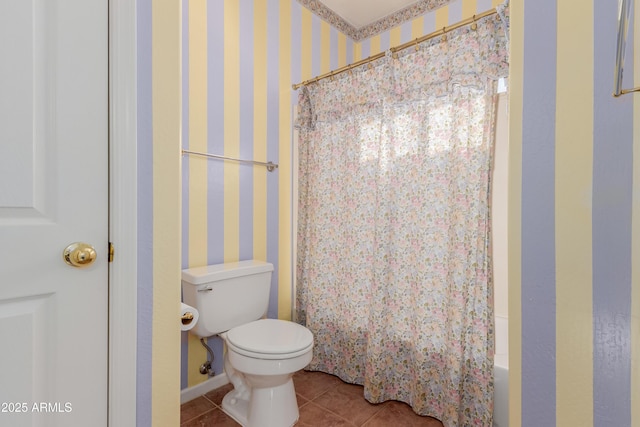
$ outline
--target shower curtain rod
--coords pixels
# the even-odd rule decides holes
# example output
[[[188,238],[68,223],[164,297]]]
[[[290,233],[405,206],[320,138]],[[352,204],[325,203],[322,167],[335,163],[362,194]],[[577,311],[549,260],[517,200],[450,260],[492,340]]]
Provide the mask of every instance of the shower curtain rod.
[[[485,12],[460,21],[456,23],[413,40],[389,49],[395,58],[396,53],[407,48],[415,46],[423,42],[461,27],[471,24],[476,25],[476,21],[480,19],[497,13],[496,9],[493,8]],[[386,52],[379,53],[329,72],[310,79],[297,84],[293,84],[292,88],[296,90],[301,87],[316,82],[325,78],[334,76],[350,70],[364,64],[372,62],[385,56]]]
[[[201,156],[205,157],[218,159],[235,161],[241,163],[247,163],[256,165],[265,166],[269,172],[275,171],[274,169],[278,168],[278,164],[270,161],[268,162],[264,162],[252,160],[248,160],[235,158],[227,156],[220,155],[193,151],[182,149],[182,154],[188,154]]]

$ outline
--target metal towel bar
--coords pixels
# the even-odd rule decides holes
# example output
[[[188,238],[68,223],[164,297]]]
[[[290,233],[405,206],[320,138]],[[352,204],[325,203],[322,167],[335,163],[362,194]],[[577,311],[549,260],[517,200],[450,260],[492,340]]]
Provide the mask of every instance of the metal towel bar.
[[[227,156],[205,153],[192,151],[183,149],[181,154],[189,154],[201,156],[218,159],[236,161],[236,162],[252,164],[256,165],[265,166],[269,172],[271,172],[278,168],[278,164],[271,162],[263,162],[252,160],[247,160],[235,158]]]

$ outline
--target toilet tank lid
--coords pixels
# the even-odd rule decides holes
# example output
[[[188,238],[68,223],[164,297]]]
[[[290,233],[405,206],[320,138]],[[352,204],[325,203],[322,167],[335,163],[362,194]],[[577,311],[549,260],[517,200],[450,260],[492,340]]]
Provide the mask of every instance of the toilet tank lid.
[[[247,260],[237,262],[211,265],[186,269],[182,271],[182,281],[194,285],[200,285],[206,283],[213,282],[243,276],[273,271],[273,265],[264,261],[254,260]]]

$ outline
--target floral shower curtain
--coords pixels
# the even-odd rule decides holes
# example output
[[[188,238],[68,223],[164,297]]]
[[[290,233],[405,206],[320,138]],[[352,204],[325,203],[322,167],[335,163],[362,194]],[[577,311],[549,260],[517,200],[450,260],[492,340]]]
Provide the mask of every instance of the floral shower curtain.
[[[407,402],[417,413],[441,419],[445,426],[491,426],[493,398],[493,304],[489,243],[489,201],[496,80],[508,74],[504,8],[498,14],[478,21],[476,31],[466,26],[447,34],[446,40],[435,39],[331,80],[326,79],[305,87],[300,93],[299,138],[299,211],[296,319],[310,329],[315,337],[314,356],[309,368],[335,374],[347,382],[363,384],[365,396],[373,404],[391,399]]]

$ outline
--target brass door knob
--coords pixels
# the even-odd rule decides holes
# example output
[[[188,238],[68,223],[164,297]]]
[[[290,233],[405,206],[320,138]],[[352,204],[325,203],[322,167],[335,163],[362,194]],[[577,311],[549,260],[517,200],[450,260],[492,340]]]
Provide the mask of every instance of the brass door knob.
[[[90,245],[80,242],[75,242],[66,247],[63,252],[63,260],[69,265],[75,267],[85,267],[93,263],[97,256],[95,249]]]

